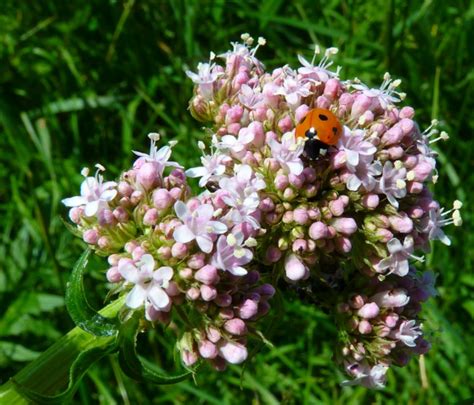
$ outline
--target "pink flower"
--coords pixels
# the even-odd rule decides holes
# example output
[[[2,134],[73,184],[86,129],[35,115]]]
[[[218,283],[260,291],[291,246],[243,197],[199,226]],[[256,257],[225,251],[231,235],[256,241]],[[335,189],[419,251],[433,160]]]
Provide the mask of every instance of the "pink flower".
[[[388,366],[384,364],[376,364],[375,366],[371,367],[365,362],[361,364],[357,363],[348,365],[347,369],[350,374],[355,376],[355,380],[347,380],[342,382],[342,385],[348,386],[355,385],[361,385],[368,388],[375,388],[380,389],[385,387],[386,381],[386,373],[388,369]]]
[[[285,78],[281,87],[277,90],[275,94],[282,95],[284,96],[286,101],[290,107],[294,108],[298,107],[301,103],[301,99],[310,95],[311,93],[309,89],[310,85],[306,83],[301,82],[294,76],[290,74]]]
[[[247,274],[247,270],[243,266],[247,264],[252,260],[253,256],[252,252],[250,250],[243,247],[244,238],[242,233],[236,233],[235,235],[231,233],[226,236],[223,235],[219,237],[216,246],[216,251],[212,257],[211,264],[217,268],[237,276],[241,276]]]
[[[391,290],[380,292],[372,296],[370,299],[374,302],[380,307],[387,308],[395,308],[402,307],[408,304],[411,298],[407,295],[407,291],[403,289],[395,289]]]
[[[338,144],[338,149],[345,151],[345,158],[347,167],[353,171],[359,163],[360,159],[364,159],[365,161],[371,163],[373,156],[377,149],[372,143],[364,140],[365,131],[357,130],[352,131],[345,127],[342,135]]]
[[[292,281],[297,281],[303,279],[308,273],[308,269],[296,255],[291,254],[286,257],[285,262],[285,274],[288,279]]]
[[[199,186],[203,187],[211,181],[218,181],[225,172],[226,167],[225,167],[224,163],[228,158],[227,156],[222,154],[216,151],[213,155],[205,155],[201,157],[202,166],[193,168],[186,170],[186,175],[192,178],[201,177],[199,181]]]
[[[213,63],[199,63],[197,67],[198,71],[195,73],[190,71],[186,71],[186,75],[196,84],[198,84],[202,96],[207,100],[212,99],[213,93],[213,85],[217,80],[217,79],[224,73],[216,69],[216,65]]]
[[[150,133],[148,136],[151,142],[150,150],[149,154],[144,153],[135,151],[132,152],[139,157],[136,163],[140,161],[150,162],[154,164],[158,176],[161,177],[166,166],[167,167],[173,167],[182,168],[182,166],[175,162],[169,161],[172,152],[170,146],[166,145],[159,149],[156,147],[156,143],[159,139],[159,135],[156,133]]]
[[[214,208],[209,204],[204,204],[197,207],[194,211],[190,211],[186,204],[181,201],[177,201],[174,206],[177,217],[183,222],[183,225],[176,227],[173,233],[173,238],[178,242],[183,243],[187,243],[195,239],[199,247],[203,252],[208,253],[212,252],[213,244],[212,235],[225,233],[227,230],[227,226],[221,222],[212,220],[214,213]]]
[[[398,209],[399,206],[397,199],[405,197],[406,193],[406,169],[402,167],[398,169],[394,167],[392,161],[388,161],[384,164],[382,175],[379,182],[378,187],[379,192],[386,194],[387,198],[391,205]]]
[[[414,242],[412,236],[406,236],[404,240],[403,245],[396,237],[389,240],[387,244],[387,248],[390,254],[387,258],[380,260],[374,267],[377,272],[382,273],[389,269],[388,275],[389,274],[393,273],[402,277],[408,273],[409,267],[408,258],[413,254]]]
[[[293,174],[298,175],[302,173],[304,168],[302,160],[300,158],[304,150],[304,143],[296,140],[294,134],[291,132],[287,132],[282,137],[280,143],[272,139],[268,142],[271,148],[272,155],[280,164],[284,168],[288,174]]]

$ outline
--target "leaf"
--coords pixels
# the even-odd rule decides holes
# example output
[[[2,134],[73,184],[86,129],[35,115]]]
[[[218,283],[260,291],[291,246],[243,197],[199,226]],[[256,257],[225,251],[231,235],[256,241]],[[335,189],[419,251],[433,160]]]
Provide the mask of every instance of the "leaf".
[[[92,249],[88,248],[82,255],[74,267],[66,291],[66,305],[70,315],[74,322],[82,329],[96,336],[112,336],[118,332],[117,321],[118,320],[104,317],[95,311],[89,304],[86,297],[83,282],[83,274],[87,266],[89,257]]]
[[[140,313],[136,312],[129,320],[123,323],[119,333],[118,344],[120,348],[119,353],[119,361],[123,372],[132,379],[143,382],[149,382],[160,385],[171,384],[177,383],[189,377],[193,371],[187,371],[183,373],[174,375],[167,375],[163,374],[152,365],[141,360],[136,351],[136,344],[139,328]]]
[[[40,354],[39,352],[33,351],[19,344],[7,341],[0,341],[0,366],[7,366],[10,361],[24,362],[31,361],[37,358]]]
[[[30,389],[18,382],[13,377],[11,380],[22,394],[30,400],[39,404],[63,404],[71,400],[81,380],[91,365],[104,356],[111,353],[116,350],[116,338],[108,342],[105,346],[99,347],[95,347],[91,349],[82,351],[73,363],[70,369],[68,386],[66,390],[56,395],[44,395]]]

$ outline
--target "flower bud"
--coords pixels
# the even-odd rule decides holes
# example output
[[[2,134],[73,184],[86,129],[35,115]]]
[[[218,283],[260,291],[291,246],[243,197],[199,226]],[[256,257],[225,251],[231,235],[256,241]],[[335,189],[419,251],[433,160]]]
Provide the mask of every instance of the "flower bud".
[[[399,214],[401,215],[395,216],[390,216],[389,219],[391,228],[395,231],[400,233],[407,234],[413,231],[413,221],[403,212]]]
[[[151,226],[156,224],[158,220],[159,216],[158,211],[154,208],[150,208],[152,209],[147,210],[143,218],[143,224],[147,226]]]
[[[306,209],[302,208],[298,208],[293,211],[293,220],[297,223],[303,225],[307,223],[309,219],[308,213]]]
[[[232,364],[239,364],[243,362],[247,359],[248,353],[246,347],[239,343],[229,341],[219,345],[219,354],[228,362]]]
[[[149,190],[155,186],[159,178],[159,174],[157,165],[153,162],[145,162],[138,171],[137,176],[137,182],[142,185],[145,190]]]
[[[98,242],[99,236],[99,235],[96,229],[87,229],[83,234],[83,239],[86,243],[91,244],[95,244]]]
[[[372,326],[367,320],[363,320],[359,322],[358,327],[358,331],[362,334],[368,334],[372,332]]]
[[[212,359],[218,356],[218,351],[216,345],[208,340],[203,340],[199,342],[198,343],[198,349],[201,356],[206,359]]]
[[[307,272],[305,265],[301,262],[297,256],[293,254],[291,254],[286,257],[285,262],[285,273],[287,278],[292,281],[296,281],[300,280],[304,278]]]
[[[379,308],[376,303],[372,302],[370,303],[365,304],[358,310],[357,314],[362,317],[366,319],[370,319],[374,318],[378,315],[380,311]]]
[[[216,267],[211,265],[206,265],[201,268],[201,269],[197,271],[195,275],[194,274],[195,279],[202,283],[207,285],[211,285],[216,284],[219,280],[218,272]]]
[[[281,175],[277,175],[274,181],[275,187],[278,189],[276,190],[283,191],[289,185],[289,181],[287,176],[283,175],[279,174]]]
[[[208,302],[214,300],[217,296],[217,291],[214,287],[206,285],[201,285],[200,290],[201,296],[204,301]]]
[[[153,197],[153,203],[155,207],[161,210],[169,208],[174,203],[174,199],[171,196],[169,191],[163,188],[154,191],[153,194],[152,199]]]
[[[118,266],[114,266],[110,268],[109,269],[106,274],[107,280],[112,283],[116,283],[120,281],[121,281],[122,277],[118,270]]]
[[[313,240],[317,240],[327,238],[328,234],[328,229],[327,225],[322,222],[318,221],[312,224],[309,229],[309,235]]]
[[[174,243],[171,249],[171,253],[173,257],[181,259],[185,257],[187,257],[186,256],[188,252],[188,248],[186,244],[178,242],[177,242],[175,243]]]
[[[379,196],[376,194],[367,194],[365,195],[364,195],[361,201],[363,206],[368,209],[376,209],[379,203]]]
[[[252,299],[246,298],[243,302],[237,309],[237,314],[240,318],[245,319],[249,319],[253,317],[257,314],[258,310],[258,302],[257,302]]]
[[[227,307],[232,304],[232,296],[228,294],[219,294],[214,300],[215,304],[220,307]]]
[[[224,325],[224,329],[228,332],[234,335],[239,336],[245,335],[247,332],[247,328],[245,323],[242,319],[238,318],[233,318],[225,323]]]
[[[357,224],[353,218],[335,218],[331,223],[332,227],[334,227],[337,232],[342,234],[348,236],[356,232],[357,228]]]
[[[275,263],[279,261],[281,257],[281,250],[279,249],[275,246],[270,246],[267,248],[266,255],[266,260],[271,263]]]

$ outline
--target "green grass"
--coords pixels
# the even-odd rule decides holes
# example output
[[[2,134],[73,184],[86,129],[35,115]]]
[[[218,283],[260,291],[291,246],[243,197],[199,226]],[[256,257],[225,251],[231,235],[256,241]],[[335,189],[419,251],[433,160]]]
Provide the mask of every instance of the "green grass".
[[[415,107],[421,127],[436,116],[452,138],[440,146],[439,181],[434,190],[439,200],[448,205],[455,197],[464,201],[464,228],[449,229],[454,244],[449,249],[435,243],[427,265],[437,272],[440,295],[425,307],[426,327],[432,336],[433,350],[424,358],[428,387],[422,387],[419,362],[413,360],[408,368],[391,370],[387,390],[380,392],[338,386],[344,376],[330,358],[336,331],[330,320],[317,309],[293,300],[284,301],[285,314],[271,338],[275,349],[264,348],[245,368],[235,367],[222,374],[205,369],[193,380],[163,387],[136,384],[122,374],[114,357],[105,358],[95,365],[82,382],[74,401],[83,404],[143,403],[278,404],[391,404],[460,403],[474,397],[474,260],[473,205],[474,97],[474,3],[467,1],[413,1],[391,0],[361,1],[267,0],[240,2],[175,0],[12,1],[2,0],[0,10],[0,382],[7,379],[73,326],[64,306],[63,296],[69,272],[85,246],[70,234],[61,220],[67,214],[59,199],[76,194],[80,181],[79,169],[99,162],[105,165],[111,178],[132,162],[131,149],[146,150],[148,132],[159,130],[167,140],[177,139],[176,159],[187,166],[197,163],[196,142],[205,135],[186,109],[193,89],[183,70],[207,58],[210,50],[221,53],[244,32],[266,37],[269,44],[258,53],[269,68],[287,63],[295,65],[297,53],[311,54],[310,47],[313,43],[341,48],[337,62],[343,66],[342,77],[357,76],[377,86],[386,70],[403,80],[402,88],[408,95],[407,102]],[[104,262],[97,261],[88,281],[91,300],[99,307],[105,294],[103,276]],[[146,336],[149,359],[154,360],[171,349],[171,343],[158,334]]]

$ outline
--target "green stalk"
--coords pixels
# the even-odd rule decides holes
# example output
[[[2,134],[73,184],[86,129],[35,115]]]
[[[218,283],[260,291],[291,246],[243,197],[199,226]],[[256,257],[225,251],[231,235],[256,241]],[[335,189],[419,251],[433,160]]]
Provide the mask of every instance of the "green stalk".
[[[69,377],[69,371],[73,362],[81,352],[94,348],[104,348],[115,340],[117,336],[97,337],[77,327],[75,327],[36,359],[21,370],[12,378],[0,387],[0,404],[27,404],[32,403],[21,392],[18,384],[43,395],[52,395],[56,393],[60,390],[64,390],[68,385]],[[112,318],[116,316],[123,303],[123,297],[111,303],[100,311],[101,315]],[[13,379],[17,384],[12,381]]]

